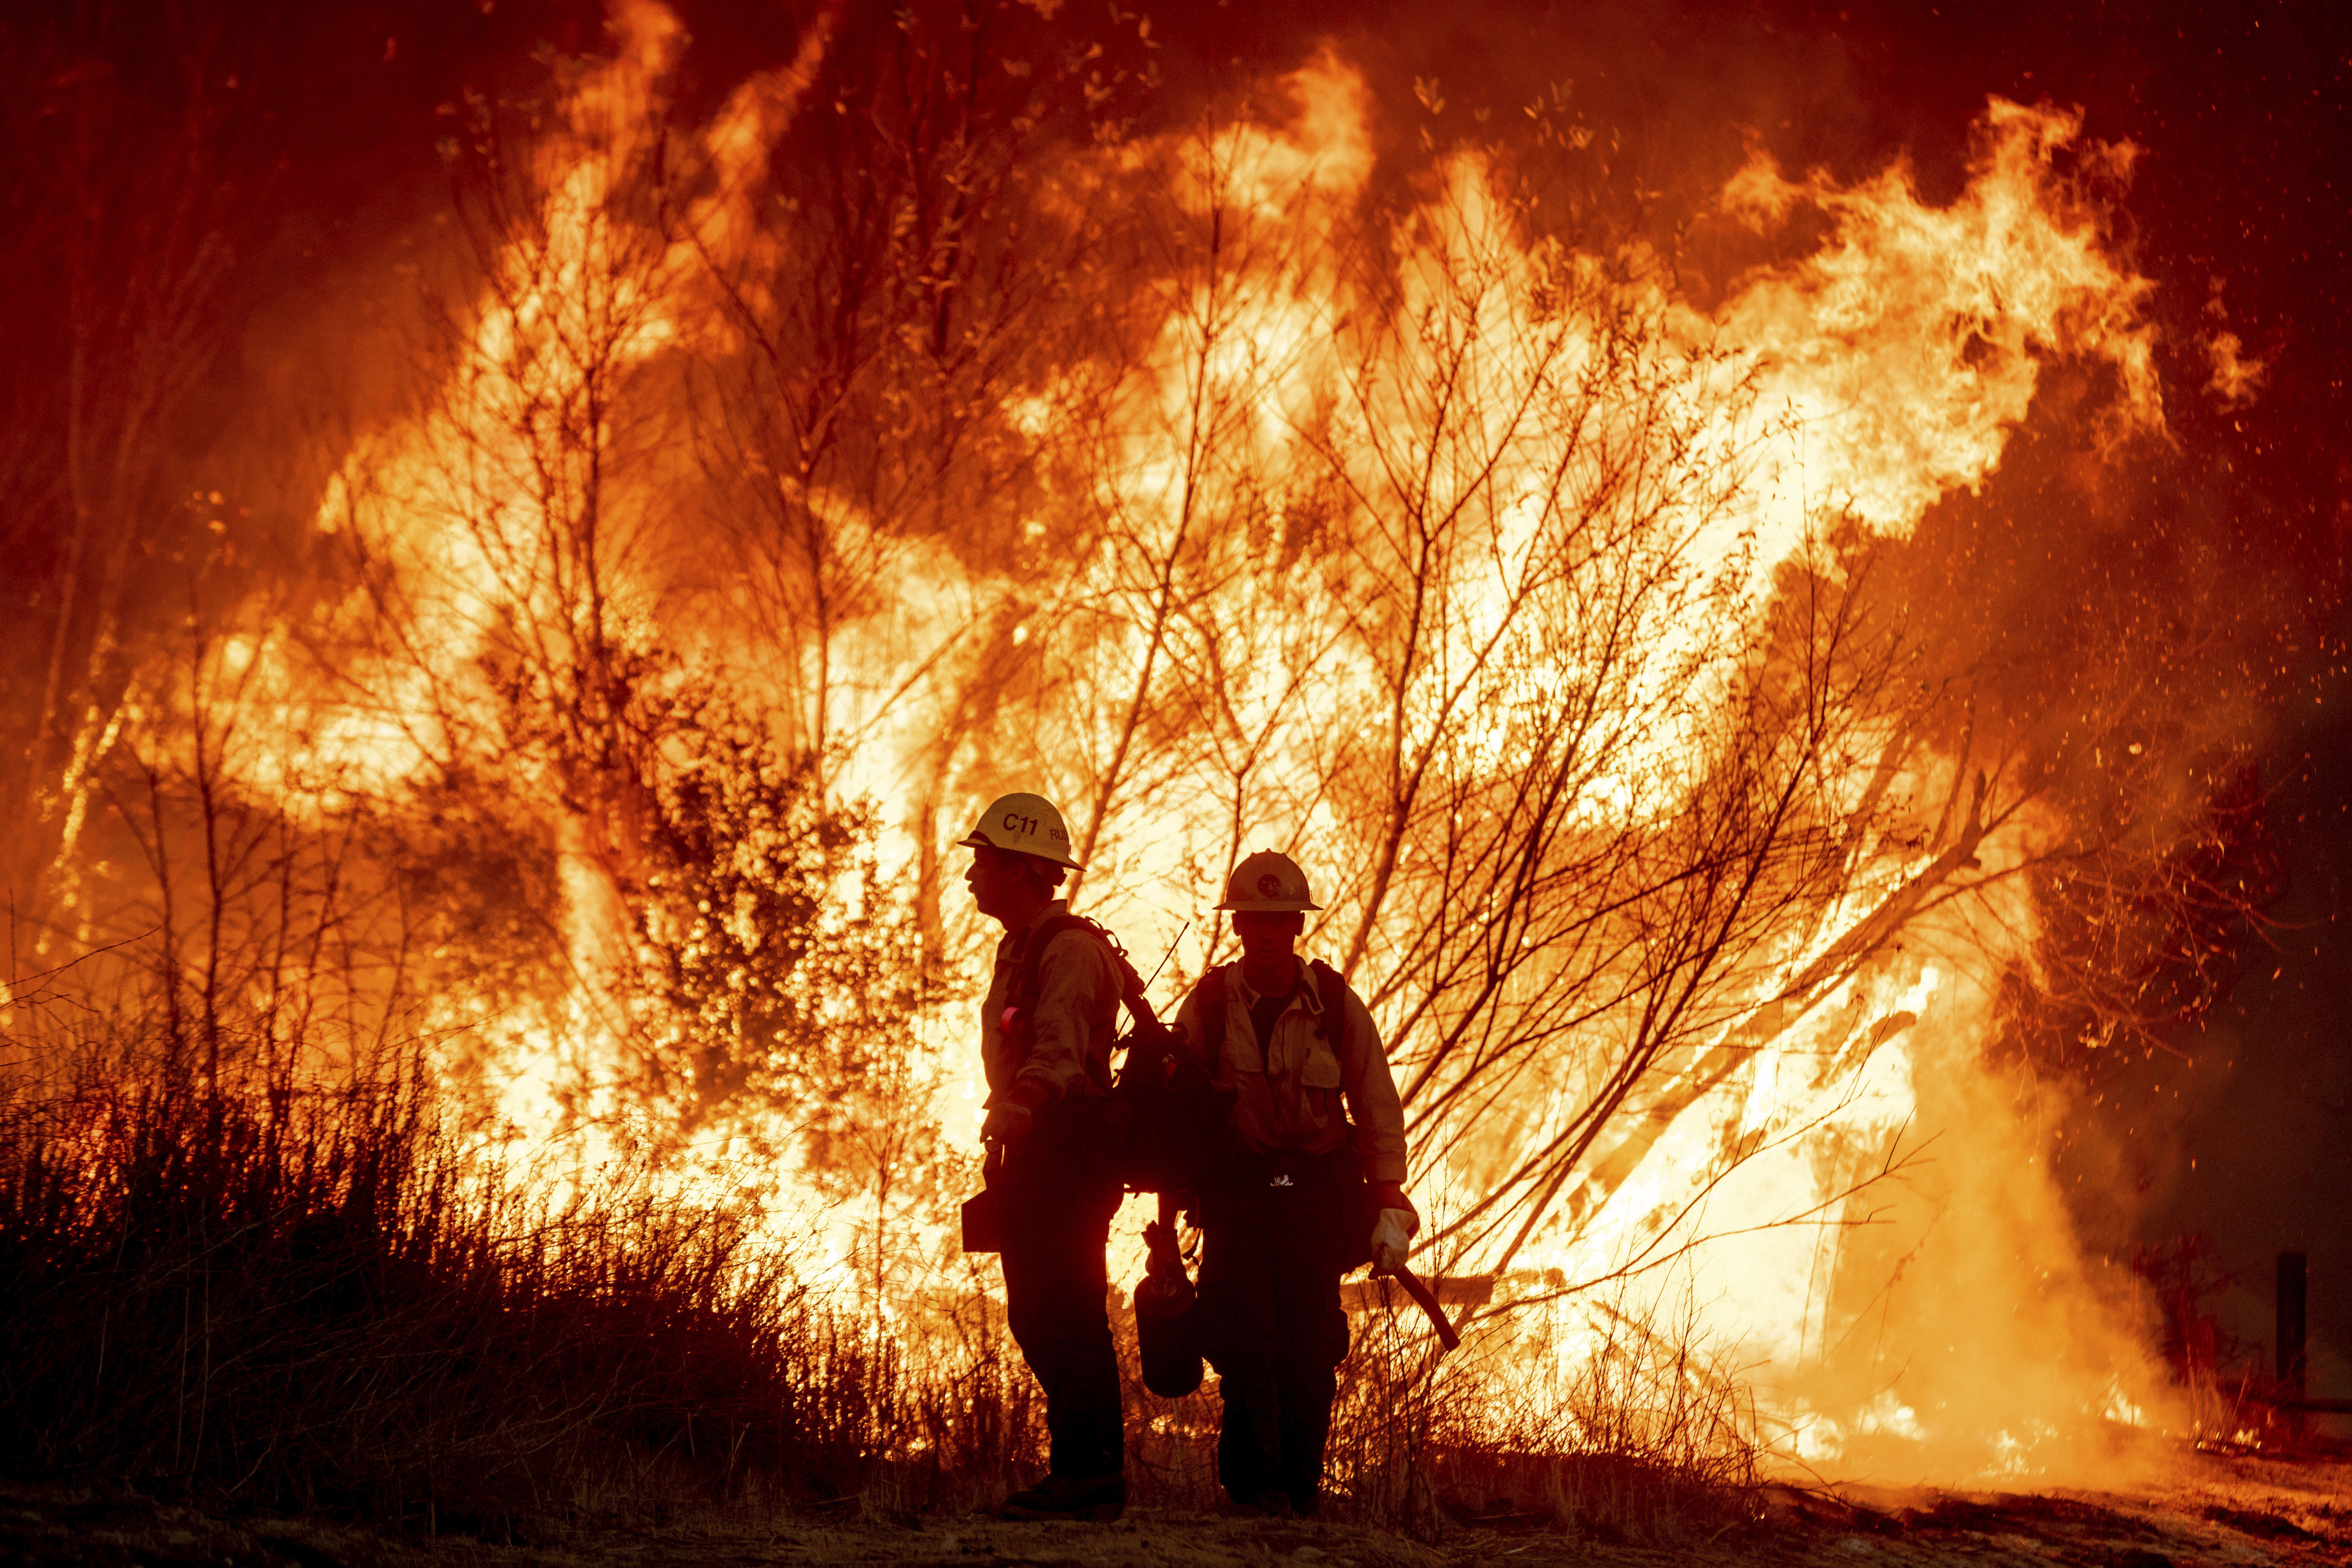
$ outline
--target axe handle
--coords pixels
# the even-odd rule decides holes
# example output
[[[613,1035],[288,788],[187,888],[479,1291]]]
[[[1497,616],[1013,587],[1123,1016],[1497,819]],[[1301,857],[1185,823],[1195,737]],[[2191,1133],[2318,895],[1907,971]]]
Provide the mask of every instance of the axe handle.
[[[1444,1350],[1449,1352],[1460,1347],[1460,1335],[1447,1318],[1433,1293],[1411,1269],[1400,1267],[1394,1274],[1407,1292],[1429,1319]]]

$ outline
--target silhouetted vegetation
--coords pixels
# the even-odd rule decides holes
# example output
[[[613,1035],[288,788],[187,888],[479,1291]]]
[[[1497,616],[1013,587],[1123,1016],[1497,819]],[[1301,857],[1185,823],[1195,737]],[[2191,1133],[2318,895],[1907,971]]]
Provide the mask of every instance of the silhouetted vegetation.
[[[408,1522],[581,1506],[656,1481],[718,1494],[772,1485],[811,1498],[848,1490],[896,1436],[893,1415],[907,1397],[903,1362],[806,1291],[779,1251],[743,1218],[667,1201],[642,1171],[600,1170],[569,1191],[471,1160],[414,1067],[325,1087],[279,1078],[247,1089],[206,1084],[172,1069],[128,1075],[114,1062],[49,1095],[16,1095],[0,1111],[0,1328],[17,1351],[0,1372],[0,1461],[16,1473],[102,1474],[277,1507],[324,1509]]]
[[[937,1314],[886,1331],[796,1272],[793,1246],[757,1216],[680,1201],[649,1163],[619,1157],[586,1170],[497,1158],[462,1134],[413,1056],[330,1085],[276,1071],[238,1086],[87,1045],[72,1074],[43,1088],[24,1078],[0,1105],[0,1331],[16,1350],[0,1367],[0,1469],[12,1475],[119,1481],[211,1505],[314,1511],[416,1530],[499,1534],[687,1501],[904,1515],[982,1504],[1039,1467],[1041,1415],[994,1304],[977,1289],[936,1301]],[[1491,1374],[1531,1349],[1525,1322],[1443,1364],[1418,1325],[1374,1316],[1360,1321],[1335,1435],[1331,1507],[1336,1515],[1427,1532],[1525,1492],[1552,1519],[1627,1524],[1739,1505],[1755,1459],[1728,1384],[1685,1363],[1665,1380],[1682,1397],[1657,1400],[1658,1336],[1638,1329],[1569,1370],[1576,1386],[1542,1409],[1502,1405]],[[1157,1402],[1132,1377],[1130,1437],[1139,1501],[1213,1507],[1214,1396]]]

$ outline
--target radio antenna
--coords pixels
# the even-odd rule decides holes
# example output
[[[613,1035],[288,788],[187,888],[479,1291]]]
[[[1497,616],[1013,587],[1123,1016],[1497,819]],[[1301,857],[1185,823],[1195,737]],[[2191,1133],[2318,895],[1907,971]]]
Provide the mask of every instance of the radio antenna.
[[[1181,937],[1189,928],[1190,921],[1186,921],[1171,942],[1170,947],[1150,975],[1143,983],[1147,991],[1171,957]]]

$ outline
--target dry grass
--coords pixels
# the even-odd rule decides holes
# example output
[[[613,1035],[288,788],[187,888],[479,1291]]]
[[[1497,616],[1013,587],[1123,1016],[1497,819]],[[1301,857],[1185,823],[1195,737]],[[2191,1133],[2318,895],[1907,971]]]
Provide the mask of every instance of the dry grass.
[[[1690,1321],[1576,1301],[1514,1311],[1507,1309],[1473,1321],[1461,1350],[1444,1357],[1417,1310],[1372,1310],[1355,1317],[1328,1451],[1324,1517],[1436,1541],[1462,1528],[1558,1529],[1610,1539],[1666,1540],[1755,1516],[1761,1503],[1760,1446],[1751,1411],[1736,1380],[1708,1358]],[[1213,1373],[1202,1393],[1175,1402],[1153,1397],[1142,1386],[1129,1310],[1118,1334],[1128,1385],[1129,1497],[1145,1506],[1209,1510],[1220,1502],[1213,1457],[1220,1414]]]
[[[1572,1301],[1514,1311],[1505,1305],[1470,1321],[1462,1349],[1441,1360],[1415,1313],[1373,1311],[1361,1318],[1336,1415],[1329,1463],[1343,1516],[1432,1537],[1454,1522],[1492,1527],[1556,1527],[1612,1539],[1666,1540],[1753,1515],[1760,1489],[1756,1424],[1736,1381],[1710,1358],[1691,1321],[1616,1304]]]
[[[928,1304],[919,1352],[810,1288],[775,1242],[740,1216],[690,1207],[627,1168],[568,1189],[484,1165],[452,1131],[416,1065],[320,1086],[268,1075],[234,1089],[115,1054],[37,1090],[20,1081],[0,1100],[0,1331],[19,1352],[0,1362],[0,1470],[17,1477],[102,1479],[222,1506],[254,1506],[509,1539],[533,1519],[648,1518],[712,1504],[898,1521],[982,1507],[1041,1469],[1043,1411],[992,1300],[958,1290]],[[1332,1517],[1433,1538],[1457,1523],[1557,1525],[1641,1538],[1741,1509],[1753,1486],[1753,1453],[1727,1384],[1693,1362],[1686,1341],[1625,1320],[1572,1363],[1559,1355],[1557,1315],[1490,1319],[1442,1363],[1416,1320],[1358,1318],[1330,1449]],[[1145,1394],[1125,1327],[1133,1500],[1179,1511],[1215,1507],[1213,1392],[1171,1403]]]
[[[415,1070],[325,1088],[278,1080],[229,1089],[168,1070],[126,1074],[119,1064],[37,1094],[20,1090],[0,1104],[0,1333],[25,1351],[0,1363],[0,1464],[16,1475],[104,1475],[233,1501],[363,1516],[429,1528],[685,1488],[708,1495],[757,1490],[812,1498],[857,1489],[907,1401],[907,1371],[861,1327],[825,1309],[740,1217],[682,1207],[624,1172],[571,1196],[498,1177],[467,1157]]]

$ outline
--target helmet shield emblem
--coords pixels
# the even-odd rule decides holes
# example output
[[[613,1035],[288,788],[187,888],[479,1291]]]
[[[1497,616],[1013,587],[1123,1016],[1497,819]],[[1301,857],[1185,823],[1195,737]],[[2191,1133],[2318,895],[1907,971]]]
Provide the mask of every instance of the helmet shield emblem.
[[[1238,912],[1294,912],[1317,910],[1304,870],[1286,854],[1263,850],[1248,856],[1234,868],[1227,881],[1224,900],[1216,906],[1219,910]]]

